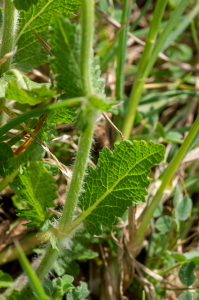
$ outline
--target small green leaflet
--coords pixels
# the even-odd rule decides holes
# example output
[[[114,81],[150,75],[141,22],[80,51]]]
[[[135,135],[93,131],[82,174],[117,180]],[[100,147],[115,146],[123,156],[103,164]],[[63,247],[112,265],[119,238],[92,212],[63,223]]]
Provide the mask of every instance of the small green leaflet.
[[[6,99],[11,100],[15,100],[20,103],[23,104],[27,103],[30,105],[35,105],[39,103],[44,102],[45,103],[50,101],[55,95],[55,91],[49,90],[46,86],[42,86],[42,87],[35,89],[30,90],[32,91],[28,91],[20,87],[19,86],[16,81],[13,81],[8,83],[8,87],[6,89]]]
[[[16,81],[20,87],[24,89],[29,91],[33,89],[41,88],[43,86],[47,86],[45,87],[50,88],[51,83],[37,83],[32,81],[21,72],[15,69],[12,69],[2,74],[2,75],[0,78],[0,97],[5,97],[5,89],[8,85],[8,82],[12,81]]]
[[[31,26],[39,35],[44,41],[48,41],[48,35],[47,30],[50,24],[53,15],[58,13],[59,14],[65,14],[67,13],[69,17],[73,17],[74,13],[78,11],[80,3],[78,0],[39,0],[38,5],[32,5],[27,12],[25,11],[20,11],[17,29],[16,35],[16,39],[15,43],[18,48],[17,52],[13,59],[13,63],[17,64],[20,69],[26,72],[30,72],[32,68],[42,64],[48,61],[48,55],[46,51],[37,39],[34,34],[31,30],[29,26]],[[22,7],[22,0],[15,0],[15,4],[16,3]]]
[[[14,0],[14,4],[17,10],[21,10],[28,11],[32,5],[36,5],[37,4],[39,0]]]
[[[141,141],[134,141],[133,143],[129,141],[123,141],[118,144],[115,144],[115,149],[112,153],[108,148],[105,147],[100,155],[96,170],[89,166],[87,172],[88,174],[85,181],[84,190],[80,198],[82,214],[72,222],[77,222],[85,221],[87,226],[87,231],[92,235],[99,235],[101,232],[101,225],[111,228],[116,216],[121,217],[129,206],[137,205],[141,201],[145,201],[144,197],[147,193],[146,189],[151,181],[147,176],[150,172],[150,168],[159,163],[164,159],[165,152],[165,148],[163,145],[157,144],[151,141],[147,142]]]
[[[67,292],[67,296],[66,299],[69,300],[86,300],[86,298],[89,294],[89,292],[87,288],[87,284],[84,282],[80,282],[80,286],[76,288],[74,287],[72,283],[74,279],[70,276],[69,275],[65,275],[61,278],[57,278],[52,281],[48,280],[44,280],[44,289],[46,293],[50,298],[51,299],[64,299],[63,297]]]
[[[30,163],[29,167],[23,169],[23,173],[18,175],[10,185],[13,188],[17,195],[21,197],[23,201],[27,203],[30,209],[24,210],[20,210],[18,216],[31,220],[31,222],[25,225],[28,227],[38,226],[49,217],[46,208],[49,207],[54,207],[55,205],[54,201],[58,196],[55,192],[58,186],[54,185],[55,180],[53,176],[48,173],[44,166],[43,162],[37,162],[35,163]]]
[[[13,280],[11,276],[9,274],[5,273],[1,270],[0,271],[0,289],[2,288],[6,288],[10,286],[13,282]]]

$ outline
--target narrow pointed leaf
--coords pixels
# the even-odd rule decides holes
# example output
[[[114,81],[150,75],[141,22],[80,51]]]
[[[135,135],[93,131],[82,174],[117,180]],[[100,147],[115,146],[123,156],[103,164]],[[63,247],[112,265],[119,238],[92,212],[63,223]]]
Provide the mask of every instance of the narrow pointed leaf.
[[[82,213],[74,222],[77,222],[85,220],[88,232],[92,235],[99,235],[101,232],[101,225],[103,225],[111,228],[116,216],[121,217],[129,206],[137,205],[141,201],[145,201],[146,189],[148,187],[151,180],[147,176],[150,172],[150,168],[159,163],[164,159],[165,149],[163,145],[153,143],[152,141],[147,142],[141,141],[134,141],[133,143],[129,141],[123,141],[118,144],[115,144],[115,149],[112,153],[108,148],[105,147],[100,155],[96,171],[90,165],[87,170],[88,174],[85,183],[83,192],[80,198]]]

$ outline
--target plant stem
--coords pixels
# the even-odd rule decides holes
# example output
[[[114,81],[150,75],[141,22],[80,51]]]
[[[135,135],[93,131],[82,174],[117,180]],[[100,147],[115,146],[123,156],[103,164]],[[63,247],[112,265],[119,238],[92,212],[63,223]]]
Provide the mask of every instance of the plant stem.
[[[73,173],[72,179],[60,222],[60,227],[61,231],[66,229],[69,225],[72,220],[74,212],[78,199],[82,185],[90,149],[92,141],[94,126],[97,116],[97,110],[89,103],[86,104],[87,116],[87,122],[86,127],[83,131],[81,137],[79,145]],[[85,93],[87,97],[91,96],[93,92],[91,76],[92,43],[93,37],[94,11],[94,4],[93,0],[82,0],[82,35],[81,58],[81,69],[82,81]],[[45,255],[41,263],[36,272],[40,280],[44,278],[49,271],[52,266],[58,255],[58,251],[54,249],[50,246]],[[60,236],[57,247],[62,251],[62,241],[66,236]]]
[[[116,80],[116,99],[122,101],[124,100],[124,91],[125,71],[126,50],[127,46],[127,37],[129,21],[124,27],[120,33],[119,36],[118,50],[117,59]],[[132,6],[134,2],[135,1],[124,0],[122,17],[121,24],[124,24],[126,20],[130,17]],[[116,127],[120,130],[121,128],[122,121],[121,116],[121,112],[120,114],[114,117],[114,122]],[[116,141],[119,141],[119,137],[120,136],[116,135]]]
[[[139,245],[142,241],[144,237],[146,229],[152,217],[155,210],[158,205],[164,191],[167,186],[171,181],[178,167],[194,137],[197,132],[199,128],[199,115],[198,115],[188,134],[176,155],[170,165],[166,172],[161,184],[158,190],[157,191],[155,196],[151,204],[147,209],[144,215],[140,226],[137,231],[136,244]]]
[[[136,113],[136,110],[142,93],[144,82],[145,84],[146,79],[143,75],[144,69],[148,63],[149,62],[151,53],[159,27],[165,8],[166,5],[168,0],[158,0],[155,9],[152,22],[150,28],[143,54],[139,64],[138,71],[137,71],[134,83],[133,88],[130,95],[129,101],[129,105],[126,116],[124,122],[122,131],[125,137],[128,139],[131,133],[131,131],[134,121]]]
[[[83,86],[86,96],[91,96],[93,93],[92,83],[91,76],[91,65],[93,53],[92,46],[93,41],[94,21],[94,1],[92,0],[82,0],[81,13],[82,11],[82,34],[81,55],[81,62],[80,66],[82,83],[83,83]]]
[[[3,28],[3,35],[1,48],[0,59],[2,59],[5,55],[6,54],[12,52],[14,47],[14,32],[17,15],[16,10],[14,4],[11,0],[4,0],[4,12],[3,19],[4,23]],[[4,62],[4,63],[0,65],[0,75],[9,70],[10,69],[11,61],[11,57]],[[0,117],[0,126],[4,125],[6,123],[7,117],[6,115],[3,111]],[[1,101],[0,99],[0,106],[5,105],[6,105],[6,99],[2,99]]]
[[[95,121],[97,116],[95,112],[91,111],[89,115],[89,111],[87,115],[88,118],[87,123],[87,127],[82,133],[79,145],[74,167],[72,180],[70,186],[70,187],[64,207],[61,220],[60,225],[64,226],[64,227],[72,221],[73,214],[74,212],[82,185],[85,171],[92,141],[93,132]]]

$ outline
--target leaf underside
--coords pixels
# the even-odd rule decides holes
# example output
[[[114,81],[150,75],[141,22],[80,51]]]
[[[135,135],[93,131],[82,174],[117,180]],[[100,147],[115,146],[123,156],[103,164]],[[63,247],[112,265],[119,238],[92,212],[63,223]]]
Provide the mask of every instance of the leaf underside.
[[[56,205],[53,201],[58,195],[54,192],[57,190],[57,186],[53,184],[55,181],[54,176],[50,175],[44,166],[43,162],[35,162],[37,163],[32,163],[25,169],[23,169],[23,173],[18,175],[13,181],[10,185],[13,188],[17,195],[21,197],[23,201],[27,203],[30,208],[25,210],[20,210],[18,216],[31,220],[31,222],[25,225],[28,227],[38,226],[49,217],[46,208],[49,207],[53,207]]]
[[[150,172],[150,168],[159,163],[164,159],[165,149],[163,145],[157,144],[151,141],[147,142],[141,141],[134,141],[133,143],[129,141],[123,141],[115,145],[115,149],[112,153],[108,148],[105,147],[100,155],[96,170],[95,170],[90,166],[88,166],[87,175],[84,186],[84,190],[80,198],[82,213],[79,217],[83,220],[85,220],[88,232],[92,235],[99,235],[101,232],[101,226],[103,225],[111,228],[116,216],[120,218],[127,209],[127,207],[136,205],[141,201],[145,202],[146,188],[148,187],[151,180],[147,176]]]

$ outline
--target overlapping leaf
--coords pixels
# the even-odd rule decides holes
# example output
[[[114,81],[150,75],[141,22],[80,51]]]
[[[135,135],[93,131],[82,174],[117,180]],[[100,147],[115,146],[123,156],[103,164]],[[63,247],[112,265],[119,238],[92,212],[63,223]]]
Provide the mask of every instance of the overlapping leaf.
[[[31,91],[26,90],[20,87],[19,86],[16,81],[13,81],[8,83],[8,87],[6,89],[6,99],[10,100],[14,100],[22,104],[28,103],[30,105],[35,105],[42,102],[46,102],[51,100],[55,95],[55,91],[49,90],[46,86],[42,86],[42,87],[36,89],[32,89]]]
[[[44,63],[48,60],[48,55],[46,51],[37,39],[29,26],[31,26],[40,36],[46,42],[48,38],[47,30],[49,25],[51,21],[52,16],[57,13],[62,14],[68,13],[68,16],[72,17],[74,12],[77,12],[79,7],[79,0],[39,0],[38,5],[32,5],[28,11],[20,11],[17,30],[16,35],[16,45],[18,46],[18,50],[13,60],[21,70],[28,72],[33,68]],[[21,8],[22,2],[23,1],[15,0]],[[30,1],[26,1],[25,4],[29,2]],[[27,5],[24,6],[27,8]]]
[[[151,181],[147,176],[150,172],[150,168],[159,163],[164,159],[165,149],[163,145],[152,143],[154,142],[135,141],[132,143],[129,141],[123,141],[115,145],[115,149],[112,153],[108,148],[105,147],[100,155],[96,171],[90,165],[87,170],[88,174],[85,181],[84,190],[80,198],[82,213],[79,217],[81,220],[85,220],[88,232],[92,235],[96,234],[99,235],[101,231],[101,225],[111,228],[116,216],[121,217],[128,207],[139,203],[139,201],[145,201],[144,197],[147,193],[146,189]]]
[[[55,81],[58,88],[59,89],[66,92],[66,98],[76,97],[85,95],[84,94],[81,78],[80,67],[80,60],[81,38],[81,29],[79,25],[68,20],[61,16],[57,16],[53,18],[51,36],[51,51],[54,56],[51,60],[51,67],[56,73],[55,77]],[[104,79],[100,78],[99,77],[101,73],[99,65],[99,58],[95,58],[92,63],[92,67],[91,71],[92,75],[92,82],[93,88],[95,93],[101,96],[103,95],[101,94],[104,84]]]
[[[54,56],[51,60],[51,67],[55,72],[56,74],[54,78],[58,89],[62,90],[66,92],[66,98],[78,97],[84,95],[80,71],[80,61],[81,39],[81,29],[79,24],[78,26],[74,23],[73,23],[61,16],[54,17],[52,22],[51,41],[51,51]]]
[[[24,89],[29,91],[33,89],[41,88],[43,86],[47,86],[45,87],[50,88],[50,83],[41,83],[43,84],[37,83],[32,81],[21,72],[15,69],[12,69],[2,74],[2,75],[0,78],[0,97],[5,97],[5,89],[8,85],[8,83],[12,81],[16,81],[20,87]]]
[[[55,203],[52,201],[57,198],[57,194],[54,192],[57,190],[57,186],[53,184],[55,181],[54,176],[50,175],[44,166],[43,162],[35,162],[37,163],[32,163],[25,169],[24,167],[22,174],[19,174],[10,185],[14,190],[16,194],[22,198],[22,200],[26,202],[30,208],[26,210],[21,210],[18,215],[24,218],[32,221],[26,225],[27,227],[38,226],[44,221],[48,218],[48,213],[46,209],[48,207],[54,207]]]

